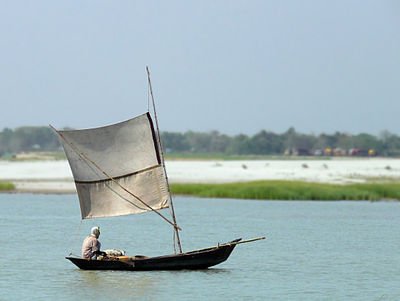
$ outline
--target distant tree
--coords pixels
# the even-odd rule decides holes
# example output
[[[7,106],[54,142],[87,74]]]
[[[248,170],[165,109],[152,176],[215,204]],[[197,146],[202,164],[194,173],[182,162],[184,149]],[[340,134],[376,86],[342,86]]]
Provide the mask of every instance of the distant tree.
[[[243,134],[241,134],[233,137],[233,138],[230,145],[228,146],[227,151],[228,154],[238,155],[251,154],[251,145],[249,137]]]
[[[354,147],[365,150],[372,149],[380,149],[381,147],[380,143],[377,138],[369,134],[363,133],[362,133],[353,137],[353,139]]]
[[[314,145],[314,149],[324,149],[327,147],[334,147],[336,144],[336,140],[334,136],[321,133],[317,138],[316,144]]]
[[[160,134],[163,142],[163,145],[167,152],[187,152],[191,149],[185,138],[184,134],[178,133],[164,132]]]
[[[197,153],[209,152],[210,146],[210,138],[209,134],[189,131],[185,133],[185,139],[187,142],[191,147],[190,151]]]
[[[295,139],[295,148],[302,149],[310,151],[314,148],[314,146],[316,143],[317,138],[313,135],[298,134]]]
[[[217,153],[223,153],[235,155],[252,155],[281,154],[287,149],[299,149],[312,150],[329,148],[341,148],[345,150],[352,148],[357,148],[367,151],[373,148],[379,155],[388,156],[400,156],[400,137],[387,131],[381,132],[379,136],[375,136],[365,133],[354,135],[338,132],[331,134],[327,134],[323,133],[317,136],[312,134],[303,134],[296,132],[295,127],[290,127],[287,131],[282,134],[277,134],[263,130],[250,137],[246,135],[242,134],[231,137],[215,131],[204,133],[190,131],[183,133],[162,132],[161,136],[164,148],[170,152]],[[57,135],[48,127],[20,127],[13,130],[5,127],[0,133],[0,156],[9,153],[16,153],[26,151],[35,151],[39,150],[50,151],[60,150],[60,144]]]
[[[296,131],[294,127],[290,127],[282,136],[285,149],[291,149],[296,148],[296,141],[297,135]]]
[[[311,151],[317,143],[317,138],[313,135],[309,135],[301,134],[297,133],[295,129],[291,127],[282,135],[284,140],[284,146],[286,150],[289,149],[289,150],[294,149],[303,149]]]
[[[335,141],[335,146],[346,150],[349,149],[354,148],[354,140],[352,136],[348,134],[344,133],[336,132],[335,135],[334,139]]]
[[[7,128],[5,128],[0,134],[0,153],[2,154],[6,153],[10,153],[12,152],[11,145],[11,141],[13,137],[13,132],[11,129]]]
[[[225,153],[231,141],[231,139],[226,135],[221,134],[217,131],[213,131],[209,134],[210,136],[209,147],[209,151],[215,153]]]
[[[258,133],[252,137],[251,137],[249,142],[252,154],[262,155],[271,154],[281,154],[284,150],[283,141],[281,136],[273,133],[263,130]]]
[[[381,149],[380,154],[387,156],[400,156],[400,137],[397,136],[393,134],[386,130],[382,132],[381,132],[379,136],[379,138],[381,142]]]

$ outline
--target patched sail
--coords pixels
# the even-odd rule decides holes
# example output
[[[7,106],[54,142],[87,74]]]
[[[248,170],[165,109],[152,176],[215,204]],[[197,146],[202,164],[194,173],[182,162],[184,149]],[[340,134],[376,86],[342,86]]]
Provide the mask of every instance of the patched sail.
[[[168,185],[162,164],[156,136],[150,114],[146,113],[130,120],[112,125],[103,127],[82,130],[60,131],[61,140],[73,174],[79,198],[82,218],[106,217],[141,213],[152,209],[156,210],[168,207],[169,203]]]

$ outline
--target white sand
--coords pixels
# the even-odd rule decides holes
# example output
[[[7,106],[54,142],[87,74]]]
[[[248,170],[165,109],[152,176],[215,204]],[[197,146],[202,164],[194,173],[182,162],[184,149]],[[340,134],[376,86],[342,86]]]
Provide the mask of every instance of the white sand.
[[[338,183],[362,182],[369,178],[383,178],[400,179],[400,159],[373,158],[353,159],[344,158],[336,159],[329,160],[271,160],[249,161],[166,161],[168,175],[171,183],[178,182],[188,182],[215,183],[271,179],[298,180],[315,182]],[[74,192],[75,190],[71,172],[67,161],[46,161],[16,162],[0,161],[0,180],[7,180],[15,183],[19,191],[44,192]]]

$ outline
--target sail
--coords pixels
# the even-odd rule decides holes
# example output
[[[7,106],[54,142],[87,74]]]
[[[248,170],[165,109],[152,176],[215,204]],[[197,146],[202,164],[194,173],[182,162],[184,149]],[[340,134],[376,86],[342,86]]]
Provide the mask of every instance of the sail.
[[[61,141],[68,159],[74,178],[79,198],[82,218],[106,217],[142,213],[152,209],[156,210],[168,207],[169,199],[168,186],[165,173],[161,163],[160,154],[152,121],[149,112],[130,120],[112,125],[93,129],[58,131],[62,137]],[[152,208],[147,207],[144,203]]]

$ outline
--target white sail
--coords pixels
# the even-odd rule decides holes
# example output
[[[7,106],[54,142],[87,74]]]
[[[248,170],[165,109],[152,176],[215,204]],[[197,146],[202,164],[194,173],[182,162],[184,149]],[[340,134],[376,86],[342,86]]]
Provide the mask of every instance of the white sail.
[[[112,125],[93,129],[65,131],[58,131],[63,138],[61,140],[73,174],[79,198],[82,218],[105,217],[141,213],[152,209],[156,210],[168,207],[169,203],[168,186],[165,173],[161,163],[160,154],[150,114],[146,113],[130,120]],[[145,206],[143,202],[149,206]]]

